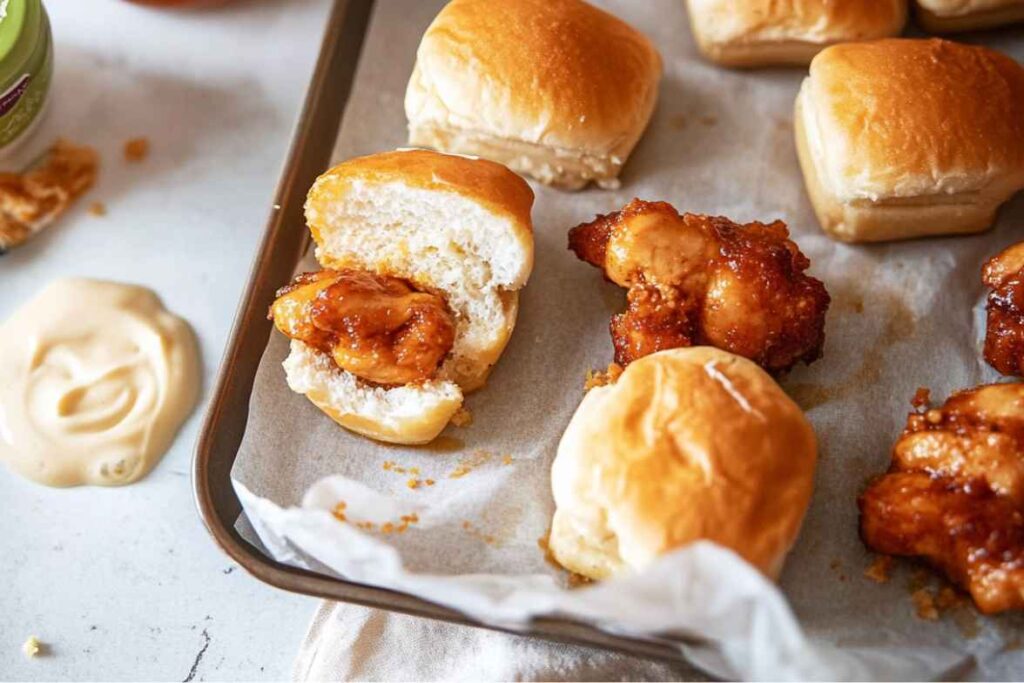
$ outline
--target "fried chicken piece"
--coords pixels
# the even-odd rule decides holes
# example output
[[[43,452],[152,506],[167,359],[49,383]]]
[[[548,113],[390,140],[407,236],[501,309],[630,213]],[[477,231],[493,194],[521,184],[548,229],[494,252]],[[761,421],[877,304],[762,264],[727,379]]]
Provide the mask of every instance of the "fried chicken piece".
[[[919,556],[942,571],[949,579],[969,592],[983,614],[1024,608],[1024,383],[986,385],[956,393],[941,407],[910,413],[906,428],[894,447],[890,472],[875,479],[859,498],[862,540],[873,550],[889,555]]]
[[[987,327],[984,348],[984,359],[1001,374],[1013,376],[1024,376],[1024,242],[1010,247],[987,261],[982,270],[982,282],[992,290],[988,296],[986,307],[987,313]]]
[[[281,332],[330,355],[338,366],[369,382],[384,385],[400,385],[430,380],[453,346],[455,335],[454,320],[443,299],[437,295],[416,290],[405,280],[356,270],[323,270],[300,275],[289,285],[279,290],[269,316]]]
[[[696,345],[711,345],[751,359],[772,373],[782,374],[801,361],[809,363],[820,357],[824,341],[824,324],[830,298],[821,281],[804,274],[810,263],[792,240],[783,222],[737,224],[725,218],[679,213],[668,203],[634,200],[620,211],[595,218],[593,222],[580,225],[569,231],[569,248],[581,259],[603,270],[608,279],[627,289],[627,311],[612,318],[611,327],[616,362],[623,365],[660,350]]]
[[[98,171],[99,157],[95,150],[59,139],[48,152],[41,163],[24,174],[10,173],[0,173],[0,254],[24,242],[58,218],[73,202],[94,184]]]

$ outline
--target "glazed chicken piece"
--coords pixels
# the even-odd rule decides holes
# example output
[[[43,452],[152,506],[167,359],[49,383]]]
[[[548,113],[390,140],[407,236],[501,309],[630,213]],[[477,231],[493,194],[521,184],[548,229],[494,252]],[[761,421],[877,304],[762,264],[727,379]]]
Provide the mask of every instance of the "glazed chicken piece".
[[[810,363],[820,357],[824,341],[824,322],[830,299],[821,281],[804,274],[810,263],[789,236],[784,222],[737,224],[725,218],[691,214],[680,215],[669,203],[634,200],[621,210],[570,230],[569,247],[581,259],[603,270],[609,280],[627,289],[627,311],[613,317],[610,325],[617,363],[623,365],[660,350],[696,345],[711,345],[751,359],[773,374],[785,373],[800,361]]]
[[[987,301],[987,327],[984,348],[984,357],[989,364],[1004,375],[1024,376],[1024,243],[1019,243],[1008,248],[988,261],[982,271],[982,282],[991,289]]]
[[[950,580],[968,591],[983,614],[1024,608],[1024,383],[988,385],[954,394],[941,408],[925,409],[909,414],[906,428],[894,447],[890,471],[874,480],[859,498],[862,540],[873,550],[888,555],[919,556],[943,572]]]
[[[330,355],[339,367],[369,382],[384,385],[400,385],[430,380],[453,346],[455,334],[454,320],[442,297],[418,290],[402,279],[355,270],[323,270],[297,276],[292,283],[278,291],[269,316],[282,333]]]

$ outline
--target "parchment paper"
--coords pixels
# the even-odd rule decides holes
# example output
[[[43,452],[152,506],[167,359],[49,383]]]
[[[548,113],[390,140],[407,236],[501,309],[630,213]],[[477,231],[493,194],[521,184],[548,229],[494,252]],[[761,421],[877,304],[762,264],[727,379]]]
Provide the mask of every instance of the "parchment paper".
[[[288,350],[282,335],[274,334],[256,379],[247,432],[232,475],[246,511],[269,553],[291,564],[413,593],[492,623],[522,627],[532,615],[557,612],[593,622],[612,632],[655,634],[678,640],[689,659],[717,676],[752,678],[1016,678],[1024,675],[1021,617],[981,618],[965,604],[945,611],[937,622],[919,619],[909,594],[922,585],[939,586],[909,563],[898,562],[888,583],[877,584],[862,576],[871,559],[858,538],[856,498],[868,477],[885,469],[917,386],[928,386],[939,401],[952,390],[998,379],[980,358],[982,261],[1013,241],[1024,216],[1024,197],[1005,206],[996,230],[983,235],[871,246],[845,246],[821,234],[805,194],[793,144],[792,105],[805,70],[728,71],[698,59],[681,0],[605,0],[597,2],[653,37],[666,61],[659,104],[650,128],[625,169],[621,190],[568,194],[535,185],[536,269],[523,294],[518,329],[486,388],[466,401],[475,419],[469,428],[449,427],[435,446],[417,449],[384,446],[346,433],[286,385],[280,364]],[[565,575],[548,565],[537,542],[547,531],[553,508],[548,476],[556,445],[580,399],[586,370],[605,367],[612,355],[607,319],[624,306],[624,293],[566,250],[566,229],[637,197],[671,201],[679,210],[725,215],[737,221],[783,219],[833,297],[823,360],[791,372],[782,385],[808,412],[820,440],[820,461],[813,504],[777,590],[728,551],[703,543],[675,552],[645,574],[584,589],[567,590]],[[378,3],[334,157],[340,159],[404,146],[406,126],[402,101],[420,35],[444,2],[440,0],[382,0]],[[969,36],[1022,58],[1024,38],[1008,31]],[[337,521],[327,511],[344,499],[349,520],[376,523],[373,533]],[[380,525],[417,514],[404,533],[381,534]]]

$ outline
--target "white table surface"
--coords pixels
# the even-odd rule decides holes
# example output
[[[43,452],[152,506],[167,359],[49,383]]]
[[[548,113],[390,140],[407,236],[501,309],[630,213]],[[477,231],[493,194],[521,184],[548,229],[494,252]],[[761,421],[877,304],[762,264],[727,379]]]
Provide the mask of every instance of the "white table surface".
[[[122,488],[47,489],[0,470],[0,679],[286,679],[316,601],[278,591],[253,580],[217,549],[198,519],[191,494],[189,467],[200,420],[254,251],[264,225],[279,172],[318,49],[330,0],[237,0],[222,9],[184,12],[140,8],[119,0],[46,0],[56,39],[56,73],[50,112],[32,145],[38,149],[59,135],[98,147],[104,162],[97,187],[58,225],[0,259],[0,319],[55,277],[81,275],[138,283],[153,288],[171,309],[190,321],[200,341],[206,378],[204,398],[155,472],[138,484]],[[152,146],[149,160],[128,166],[121,157],[122,142],[134,136],[148,136]],[[28,660],[20,647],[30,634],[50,645],[47,656]],[[106,203],[108,215],[95,218],[84,210],[93,200]]]

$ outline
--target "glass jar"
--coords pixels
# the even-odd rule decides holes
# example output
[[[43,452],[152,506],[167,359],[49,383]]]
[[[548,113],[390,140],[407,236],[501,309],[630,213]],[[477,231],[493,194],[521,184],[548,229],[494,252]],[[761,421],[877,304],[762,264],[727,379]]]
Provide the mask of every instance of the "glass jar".
[[[174,8],[203,7],[223,4],[229,0],[128,0],[132,3],[148,6]]]
[[[49,19],[41,0],[0,0],[0,154],[9,153],[28,137],[40,121],[48,98],[53,70],[53,43]]]

